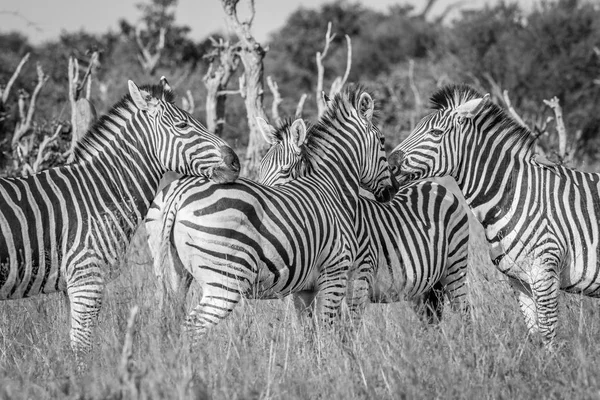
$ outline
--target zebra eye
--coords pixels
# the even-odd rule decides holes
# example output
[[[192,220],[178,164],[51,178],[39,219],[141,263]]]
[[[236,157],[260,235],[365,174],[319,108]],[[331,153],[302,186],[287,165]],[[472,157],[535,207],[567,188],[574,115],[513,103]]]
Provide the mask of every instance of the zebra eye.
[[[431,129],[430,132],[433,136],[442,136],[444,132],[442,130],[438,129]]]
[[[188,127],[189,126],[187,122],[188,121],[181,121],[175,124],[175,126],[176,128],[180,129],[184,129]]]

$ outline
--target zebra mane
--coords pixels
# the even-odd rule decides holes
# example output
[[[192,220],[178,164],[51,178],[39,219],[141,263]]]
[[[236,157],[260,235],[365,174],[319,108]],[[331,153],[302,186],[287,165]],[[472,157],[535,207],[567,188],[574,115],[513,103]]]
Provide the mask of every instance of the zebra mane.
[[[98,138],[107,137],[106,131],[111,131],[111,125],[114,126],[114,119],[121,119],[126,115],[136,108],[129,93],[127,93],[111,107],[109,111],[98,119],[91,128],[86,131],[82,137],[76,144],[73,150],[73,154],[76,159],[89,149],[93,149],[98,147]],[[139,87],[140,90],[144,90],[150,93],[152,97],[165,100],[170,103],[174,103],[174,94],[172,90],[165,90],[161,84],[154,85],[148,84]]]
[[[349,84],[331,100],[325,112],[316,123],[308,127],[304,146],[302,146],[300,155],[303,166],[308,170],[314,168],[312,161],[314,154],[322,153],[325,149],[322,148],[322,140],[332,136],[331,131],[337,131],[335,121],[338,121],[338,111],[350,108],[359,109],[359,103],[360,96],[364,93],[368,93],[373,97],[362,85],[356,84]],[[378,111],[376,108],[371,122],[375,125],[379,115]]]
[[[504,109],[491,101],[487,101],[486,105],[481,112],[488,114],[487,118],[494,120],[493,128],[495,132],[503,132],[506,138],[512,140],[525,147],[532,147],[537,139],[532,132],[518,123],[506,113]],[[467,84],[454,84],[444,86],[432,95],[430,99],[431,107],[435,111],[450,109],[452,110],[472,99],[482,98],[483,95]]]

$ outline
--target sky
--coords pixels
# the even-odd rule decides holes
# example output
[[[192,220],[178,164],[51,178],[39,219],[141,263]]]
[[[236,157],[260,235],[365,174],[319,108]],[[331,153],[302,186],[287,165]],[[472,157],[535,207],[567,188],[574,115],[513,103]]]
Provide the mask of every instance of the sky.
[[[95,33],[102,33],[109,30],[118,31],[117,20],[124,18],[134,24],[141,16],[135,6],[144,0],[2,0],[0,4],[0,32],[17,30],[27,35],[32,43],[38,44],[44,41],[58,38],[61,31],[76,31],[82,29]],[[179,0],[176,15],[176,23],[192,27],[191,38],[197,40],[204,38],[209,34],[219,30],[226,31],[226,25],[220,0]],[[315,8],[328,1],[320,0],[255,0],[256,12],[253,27],[253,32],[258,41],[265,41],[270,33],[283,25],[288,15],[299,7]],[[426,0],[360,0],[359,2],[384,12],[390,5],[400,3],[414,5],[417,10],[423,9]],[[474,8],[496,3],[496,0],[462,0],[462,8]],[[458,0],[438,0],[432,11],[432,16],[439,12]],[[246,1],[242,0],[239,7],[240,12],[247,11]],[[524,5],[529,7],[534,0],[517,0]]]

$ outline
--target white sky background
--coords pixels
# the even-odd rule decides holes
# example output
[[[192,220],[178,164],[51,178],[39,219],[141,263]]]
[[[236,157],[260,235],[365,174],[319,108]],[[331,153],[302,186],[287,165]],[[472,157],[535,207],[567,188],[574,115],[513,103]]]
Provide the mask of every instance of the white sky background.
[[[109,30],[118,31],[117,21],[122,17],[132,23],[137,22],[140,14],[135,5],[143,0],[1,0],[0,5],[0,32],[19,31],[28,36],[31,43],[36,44],[51,39],[56,39],[63,29],[70,32],[82,29],[94,33],[102,33]],[[227,30],[220,0],[179,0],[176,15],[176,23],[191,26],[191,38],[198,40],[217,30]],[[258,41],[265,41],[270,33],[283,25],[288,15],[302,5],[307,8],[315,8],[328,1],[320,0],[255,0],[256,13],[252,30]],[[426,0],[360,0],[360,2],[372,8],[384,11],[392,4],[413,4],[419,11],[425,6]],[[462,8],[478,8],[486,4],[495,4],[497,0],[470,0],[462,2]],[[432,16],[440,12],[457,0],[438,0],[432,11]],[[530,9],[535,0],[518,0],[526,9]],[[242,0],[239,7],[240,12],[247,10],[246,1]]]

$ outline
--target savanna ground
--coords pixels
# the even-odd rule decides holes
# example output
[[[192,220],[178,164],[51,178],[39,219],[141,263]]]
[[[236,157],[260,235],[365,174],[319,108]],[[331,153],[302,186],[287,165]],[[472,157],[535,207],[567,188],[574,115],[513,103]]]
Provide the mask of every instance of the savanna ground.
[[[507,282],[490,264],[481,228],[472,223],[470,270],[471,323],[464,321],[459,314],[448,310],[439,326],[428,326],[421,322],[407,303],[369,306],[364,325],[354,340],[343,344],[336,333],[322,332],[317,339],[307,334],[295,314],[290,300],[246,301],[226,320],[208,334],[201,349],[190,353],[180,338],[178,324],[161,321],[155,293],[158,287],[152,275],[151,261],[140,235],[136,236],[121,277],[109,284],[94,343],[94,351],[88,371],[78,376],[68,342],[68,311],[62,294],[0,303],[0,399],[86,398],[129,398],[133,395],[121,382],[120,360],[130,309],[137,304],[140,309],[133,338],[134,381],[139,385],[140,398],[288,399],[417,398],[600,398],[600,351],[597,345],[600,339],[598,301],[571,295],[561,295],[559,348],[551,354],[527,339],[526,328]]]

